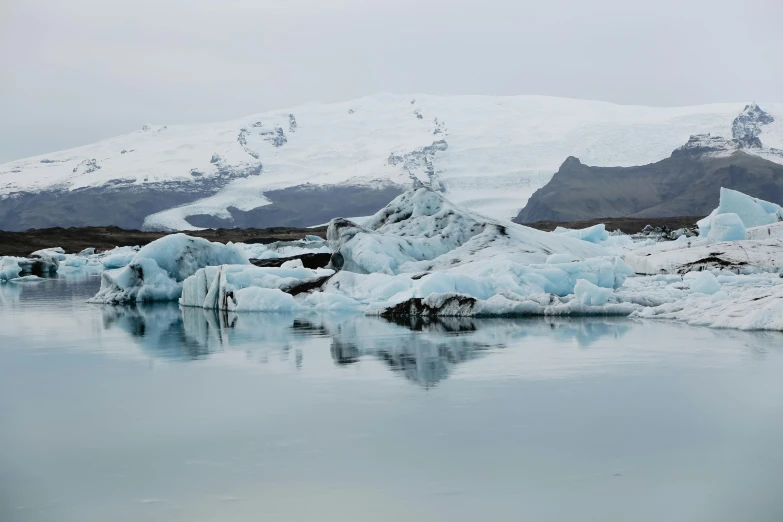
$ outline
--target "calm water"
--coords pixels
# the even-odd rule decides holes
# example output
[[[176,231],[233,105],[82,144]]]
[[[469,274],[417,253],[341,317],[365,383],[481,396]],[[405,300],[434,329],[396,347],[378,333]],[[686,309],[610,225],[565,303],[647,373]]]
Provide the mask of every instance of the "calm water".
[[[245,521],[691,521],[783,521],[783,337],[624,320],[461,320],[397,323],[356,316],[225,315],[175,306],[111,307],[84,304],[97,289],[98,278],[85,276],[0,286],[0,520],[4,522]]]

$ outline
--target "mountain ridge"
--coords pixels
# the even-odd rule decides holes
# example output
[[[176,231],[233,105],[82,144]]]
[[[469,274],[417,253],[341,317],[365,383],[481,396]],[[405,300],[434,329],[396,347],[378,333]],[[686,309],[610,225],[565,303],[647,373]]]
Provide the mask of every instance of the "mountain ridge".
[[[440,189],[453,201],[495,218],[512,219],[535,190],[545,185],[565,157],[574,156],[593,164],[626,166],[659,160],[693,134],[731,135],[733,125],[740,127],[750,144],[758,137],[766,146],[751,153],[765,155],[774,148],[783,149],[783,104],[764,104],[764,112],[772,121],[764,124],[748,104],[715,104],[689,107],[653,108],[538,96],[443,96],[382,94],[334,104],[312,103],[214,124],[152,126],[92,144],[0,165],[0,228],[22,230],[29,227],[111,225],[135,228],[178,230],[220,226],[307,226],[322,223],[334,215],[355,216],[377,210],[408,187],[422,185]],[[325,202],[318,212],[310,212],[314,200],[298,203],[291,194],[319,189]]]

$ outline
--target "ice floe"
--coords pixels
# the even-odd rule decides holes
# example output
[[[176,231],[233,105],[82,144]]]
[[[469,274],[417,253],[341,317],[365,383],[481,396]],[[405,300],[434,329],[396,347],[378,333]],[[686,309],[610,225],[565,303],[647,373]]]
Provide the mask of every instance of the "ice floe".
[[[721,187],[719,206],[708,216],[698,222],[700,237],[708,237],[716,217],[725,214],[736,214],[746,228],[758,227],[783,221],[783,208],[776,204],[749,196],[743,193]]]
[[[486,218],[447,201],[440,193],[422,188],[408,191],[361,225],[340,218],[330,222],[326,242],[310,238],[292,244],[264,245],[221,245],[179,234],[165,237],[139,250],[127,267],[104,271],[101,290],[92,301],[108,303],[148,300],[178,300],[182,306],[233,312],[281,312],[346,311],[397,318],[419,316],[566,316],[585,315],[677,320],[700,326],[783,330],[783,239],[778,222],[758,225],[760,214],[746,211],[753,204],[766,211],[772,208],[759,200],[726,192],[722,200],[728,212],[715,212],[696,238],[681,233],[674,242],[606,233],[603,224],[582,230],[561,230],[549,233],[507,222]],[[326,268],[307,268],[301,260],[280,255],[287,247],[300,254],[333,252]],[[269,250],[282,257],[278,266],[253,266],[247,257],[259,257]]]
[[[211,242],[207,240],[182,234],[173,234],[157,240],[140,249],[127,266],[103,272],[101,276],[101,289],[90,301],[96,303],[122,303],[140,301],[154,301],[177,300],[181,295],[183,282],[203,267],[227,264],[232,265],[247,265],[249,262],[244,252],[235,246]]]

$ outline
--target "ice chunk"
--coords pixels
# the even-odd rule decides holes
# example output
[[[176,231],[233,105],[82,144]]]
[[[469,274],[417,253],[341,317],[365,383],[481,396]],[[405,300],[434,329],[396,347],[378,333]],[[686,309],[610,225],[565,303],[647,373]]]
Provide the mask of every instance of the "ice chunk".
[[[753,240],[772,239],[770,238],[783,239],[783,222],[778,222],[769,225],[765,225],[746,229],[746,239]]]
[[[8,281],[19,277],[22,270],[22,268],[19,263],[25,259],[9,256],[2,256],[0,259],[0,282]]]
[[[536,230],[516,224],[486,218],[450,202],[440,193],[425,188],[405,192],[372,217],[362,226],[344,219],[331,220],[327,233],[328,244],[333,250],[332,267],[358,273],[383,273],[387,274],[414,273],[436,270],[473,272],[482,264],[499,262],[503,260],[520,264],[544,263],[550,254],[569,254],[574,260],[608,255],[605,250],[588,242]]]
[[[38,274],[51,274],[56,273],[59,268],[60,262],[65,260],[66,258],[63,248],[58,247],[39,250],[34,252],[27,258],[32,262],[29,271]]]
[[[277,289],[273,289],[256,287],[248,287],[237,291],[235,295],[236,303],[232,310],[238,312],[290,312],[299,310],[303,307],[297,303],[294,297]]]
[[[321,269],[314,270],[300,267],[258,267],[251,265],[221,265],[202,268],[183,282],[180,301],[180,305],[232,311],[267,310],[290,301],[286,298],[272,302],[269,293],[246,292],[249,289],[265,289],[287,294],[304,283],[310,281],[319,281],[334,274],[333,270]]]
[[[601,243],[609,238],[609,234],[606,230],[604,224],[599,224],[583,229],[569,229],[561,227],[557,227],[552,233],[573,238],[593,243]]]
[[[143,247],[126,267],[103,272],[100,291],[89,301],[100,303],[121,303],[139,301],[161,301],[178,299],[182,292],[182,282],[202,267],[226,264],[250,264],[244,253],[233,245],[226,245],[183,234],[173,234],[159,239]]]
[[[101,257],[101,263],[105,269],[112,269],[121,268],[128,265],[133,259],[139,250],[138,247],[119,247],[105,253]]]
[[[613,293],[612,288],[603,288],[583,279],[579,279],[576,283],[574,289],[574,293],[576,297],[581,304],[593,306],[599,306],[604,304],[609,300]]]
[[[690,289],[695,292],[712,295],[721,290],[721,284],[713,274],[709,271],[703,271],[699,272],[693,272],[687,275],[686,280],[690,280]]]
[[[783,271],[783,242],[779,239],[766,239],[724,242],[718,245],[710,243],[707,238],[699,238],[682,242],[666,242],[635,250],[625,255],[625,260],[637,274],[682,273],[707,269],[719,269],[726,268],[739,273],[778,272]]]
[[[557,264],[573,262],[579,260],[568,254],[553,254],[548,256],[546,260],[546,264]]]
[[[745,239],[746,230],[743,222],[737,214],[733,213],[717,214],[712,219],[707,237],[710,242],[736,241]]]
[[[745,330],[783,330],[783,281],[775,275],[745,279],[748,276],[733,276],[739,281],[722,283],[723,290],[711,295],[698,292],[679,296],[673,299],[666,299],[660,305],[642,308],[633,313],[634,317],[664,319],[681,321],[694,326],[705,326],[717,328],[735,328]]]
[[[721,188],[719,206],[708,216],[697,223],[700,237],[708,237],[714,218],[718,215],[732,213],[737,214],[746,228],[756,227],[771,224],[783,220],[783,208],[776,204],[746,195],[738,191]]]

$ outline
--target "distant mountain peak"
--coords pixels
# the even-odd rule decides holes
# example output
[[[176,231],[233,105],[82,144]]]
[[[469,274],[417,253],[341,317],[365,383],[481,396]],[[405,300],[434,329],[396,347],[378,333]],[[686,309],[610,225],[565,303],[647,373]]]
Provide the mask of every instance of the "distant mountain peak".
[[[733,120],[732,127],[732,137],[739,143],[742,148],[752,148],[761,149],[763,146],[759,136],[762,132],[762,126],[767,125],[774,122],[774,117],[762,109],[754,102],[746,106],[740,115]]]
[[[733,153],[742,148],[738,140],[729,140],[720,136],[714,136],[707,133],[705,134],[691,135],[688,141],[683,145],[674,150],[670,156],[675,157],[697,155],[728,155]]]

